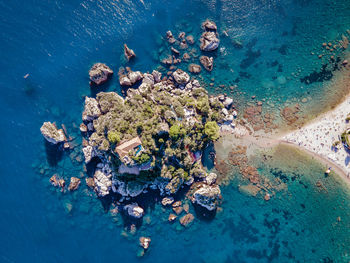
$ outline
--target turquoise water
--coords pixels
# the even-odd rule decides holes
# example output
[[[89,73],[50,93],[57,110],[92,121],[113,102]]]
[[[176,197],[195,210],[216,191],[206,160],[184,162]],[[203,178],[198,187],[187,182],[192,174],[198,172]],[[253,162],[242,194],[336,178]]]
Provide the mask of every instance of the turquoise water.
[[[196,219],[191,227],[185,230],[176,223],[170,226],[166,221],[169,213],[151,201],[146,215],[150,217],[150,225],[144,220],[143,225],[133,237],[124,238],[122,219],[105,211],[98,199],[82,184],[78,192],[62,194],[51,187],[48,180],[55,172],[65,177],[78,176],[82,169],[81,164],[64,155],[54,167],[48,165],[48,158],[39,129],[43,121],[48,120],[65,124],[71,136],[76,137],[77,145],[81,140],[73,123],[80,125],[83,96],[97,93],[89,87],[87,72],[94,62],[105,62],[116,72],[123,62],[122,45],[125,41],[137,53],[137,60],[130,65],[135,70],[150,71],[159,65],[159,58],[164,54],[158,50],[166,48],[159,38],[170,28],[176,36],[182,30],[198,39],[201,21],[208,17],[216,21],[220,29],[225,29],[230,37],[221,36],[220,50],[214,53],[215,65],[212,74],[204,73],[200,76],[211,92],[230,92],[229,85],[238,85],[232,94],[242,108],[252,95],[271,101],[270,110],[277,111],[285,104],[297,102],[306,97],[311,97],[310,105],[322,102],[325,82],[318,82],[308,85],[300,80],[314,71],[319,71],[327,56],[321,59],[316,56],[322,52],[322,43],[337,40],[350,28],[350,7],[348,1],[181,1],[119,1],[0,1],[1,17],[0,85],[3,91],[0,97],[1,118],[0,141],[1,172],[0,191],[0,231],[1,235],[0,262],[75,262],[138,261],[138,236],[149,235],[152,239],[151,247],[142,260],[148,262],[289,262],[321,261],[349,262],[349,191],[334,177],[324,179],[328,190],[327,195],[315,189],[313,177],[321,178],[323,169],[309,161],[297,180],[289,182],[288,191],[282,191],[267,203],[260,198],[246,196],[237,190],[237,181],[223,188],[222,211],[211,221]],[[261,172],[267,176],[288,176],[293,172],[275,163],[273,169],[256,160]],[[120,91],[116,76],[102,89]],[[75,158],[81,152],[78,145],[71,158]],[[235,40],[242,42],[243,48],[237,48]],[[29,72],[29,78],[23,78]]]

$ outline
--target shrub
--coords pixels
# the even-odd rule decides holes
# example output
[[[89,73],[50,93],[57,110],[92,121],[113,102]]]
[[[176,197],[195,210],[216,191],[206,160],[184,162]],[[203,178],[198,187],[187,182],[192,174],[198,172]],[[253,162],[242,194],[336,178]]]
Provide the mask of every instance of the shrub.
[[[111,131],[109,131],[108,134],[108,141],[113,144],[116,144],[120,142],[120,136],[117,132]]]
[[[210,140],[214,141],[218,139],[219,137],[219,127],[215,121],[210,121],[205,124],[204,133],[208,136]]]

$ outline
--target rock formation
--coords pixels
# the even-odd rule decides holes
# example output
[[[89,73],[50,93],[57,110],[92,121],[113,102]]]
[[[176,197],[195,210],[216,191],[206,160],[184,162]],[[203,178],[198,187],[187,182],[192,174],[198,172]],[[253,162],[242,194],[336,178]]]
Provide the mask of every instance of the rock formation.
[[[100,85],[106,82],[109,78],[109,77],[113,75],[113,71],[105,64],[101,63],[97,63],[93,65],[89,72],[90,80],[90,85],[96,84],[94,85]]]
[[[63,129],[57,129],[56,125],[54,123],[48,122],[44,122],[40,129],[41,133],[47,141],[53,144],[56,144],[61,143],[66,141],[66,138]]]
[[[203,66],[206,70],[210,72],[211,70],[212,72],[213,66],[213,57],[203,56],[201,56],[200,59],[200,61]]]
[[[134,57],[136,57],[136,56],[133,50],[129,48],[128,47],[125,43],[124,46],[124,54],[126,58],[128,61]]]

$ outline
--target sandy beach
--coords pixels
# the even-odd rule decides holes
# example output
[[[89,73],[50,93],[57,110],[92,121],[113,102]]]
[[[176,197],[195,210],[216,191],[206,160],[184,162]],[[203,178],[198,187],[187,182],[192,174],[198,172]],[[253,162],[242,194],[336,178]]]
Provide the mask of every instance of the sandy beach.
[[[344,175],[349,176],[350,172],[350,155],[347,153],[342,145],[336,150],[332,147],[333,143],[340,140],[340,135],[350,124],[345,121],[346,117],[350,112],[350,95],[345,100],[332,110],[321,115],[308,124],[301,128],[292,132],[282,136],[279,140],[293,144],[330,162],[337,166],[342,170]]]

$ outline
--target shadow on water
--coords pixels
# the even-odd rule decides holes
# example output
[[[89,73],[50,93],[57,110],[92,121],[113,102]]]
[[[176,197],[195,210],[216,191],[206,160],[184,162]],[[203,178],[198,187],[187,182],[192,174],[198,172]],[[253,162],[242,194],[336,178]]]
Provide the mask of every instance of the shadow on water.
[[[62,159],[63,155],[63,153],[62,144],[52,144],[47,141],[44,138],[45,148],[47,160],[49,165],[55,167],[53,166],[57,166],[58,162]]]

